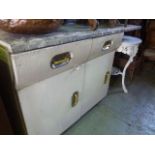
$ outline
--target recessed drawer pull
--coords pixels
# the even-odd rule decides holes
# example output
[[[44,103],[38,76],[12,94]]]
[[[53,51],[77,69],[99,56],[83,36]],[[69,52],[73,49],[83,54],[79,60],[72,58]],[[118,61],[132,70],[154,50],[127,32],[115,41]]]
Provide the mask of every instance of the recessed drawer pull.
[[[59,54],[54,56],[51,61],[51,67],[54,69],[61,67],[62,67],[68,64],[72,58],[73,57],[70,52],[64,52],[66,53]]]
[[[110,49],[111,45],[112,47],[113,41],[111,40],[109,40],[105,42],[102,48],[102,52],[103,51]]]
[[[76,106],[78,104],[79,100],[79,92],[77,91],[73,93],[72,98],[72,107]]]
[[[110,75],[111,75],[109,71],[107,71],[104,77],[104,84],[105,84],[109,83],[110,79]]]

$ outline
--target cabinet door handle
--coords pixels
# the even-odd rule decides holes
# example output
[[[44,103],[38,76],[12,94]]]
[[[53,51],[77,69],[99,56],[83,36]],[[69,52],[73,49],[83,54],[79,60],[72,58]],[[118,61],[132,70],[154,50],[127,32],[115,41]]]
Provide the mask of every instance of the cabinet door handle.
[[[51,67],[54,69],[62,67],[66,65],[70,62],[73,57],[73,55],[69,52],[64,52],[66,53],[62,53],[54,56],[51,61]]]
[[[110,77],[110,73],[111,72],[107,71],[104,77],[104,84],[105,84],[109,83]]]
[[[111,45],[112,47],[113,41],[111,40],[109,40],[105,42],[102,48],[102,52],[103,51],[110,49]]]
[[[78,104],[79,100],[79,92],[77,91],[73,93],[72,98],[72,107],[76,106]]]

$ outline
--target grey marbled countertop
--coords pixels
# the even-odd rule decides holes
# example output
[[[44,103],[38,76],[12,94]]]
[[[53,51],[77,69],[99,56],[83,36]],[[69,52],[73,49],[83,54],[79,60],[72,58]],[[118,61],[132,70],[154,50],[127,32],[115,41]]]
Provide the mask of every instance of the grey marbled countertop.
[[[24,52],[41,48],[63,44],[76,41],[83,40],[87,39],[100,37],[108,35],[122,32],[126,32],[130,31],[137,30],[141,29],[141,26],[129,25],[127,27],[121,26],[116,27],[112,28],[100,27],[95,31],[91,31],[88,26],[83,26],[77,25],[71,26],[73,25],[65,25],[67,26],[63,26],[60,28],[55,32],[50,33],[41,35],[25,35],[9,33],[4,31],[0,30],[0,42],[4,42],[5,43],[11,47],[13,53],[17,53]]]

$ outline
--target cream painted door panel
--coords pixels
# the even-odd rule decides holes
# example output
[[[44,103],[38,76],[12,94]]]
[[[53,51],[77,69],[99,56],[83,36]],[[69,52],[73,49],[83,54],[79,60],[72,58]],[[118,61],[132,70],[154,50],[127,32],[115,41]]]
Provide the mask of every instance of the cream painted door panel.
[[[85,81],[84,90],[84,94],[82,108],[82,114],[91,108],[102,99],[106,96],[109,86],[110,77],[113,61],[114,56],[114,52],[112,52],[107,54],[92,60],[87,63],[86,64]]]
[[[82,104],[81,100],[83,84],[84,74],[84,66],[82,65],[78,67],[80,68],[71,69],[55,76],[49,78],[18,91],[19,98],[21,107],[25,121],[28,132],[28,134],[60,134],[65,130],[72,124],[81,117],[81,104]],[[74,107],[72,107],[72,95],[78,91],[79,93],[79,100],[78,104]]]

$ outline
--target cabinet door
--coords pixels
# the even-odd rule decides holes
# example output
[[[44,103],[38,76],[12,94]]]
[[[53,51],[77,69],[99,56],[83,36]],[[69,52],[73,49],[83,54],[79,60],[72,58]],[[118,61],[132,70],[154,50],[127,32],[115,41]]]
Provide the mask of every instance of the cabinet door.
[[[84,94],[84,98],[83,96],[84,103],[82,107],[82,111],[83,113],[90,109],[92,107],[102,99],[106,96],[108,90],[110,78],[111,70],[113,62],[114,54],[114,52],[112,52],[107,54],[106,54],[102,56],[92,60],[87,63],[85,67],[86,67],[85,77]]]
[[[60,134],[79,118],[81,115],[81,97],[83,84],[84,68],[82,64],[78,69],[72,69],[45,80],[37,83],[31,86],[25,88],[19,91],[19,96],[21,107],[24,117],[26,125],[28,132],[28,134]],[[73,95],[77,92],[79,93],[79,97],[77,105],[73,106],[72,105]]]

